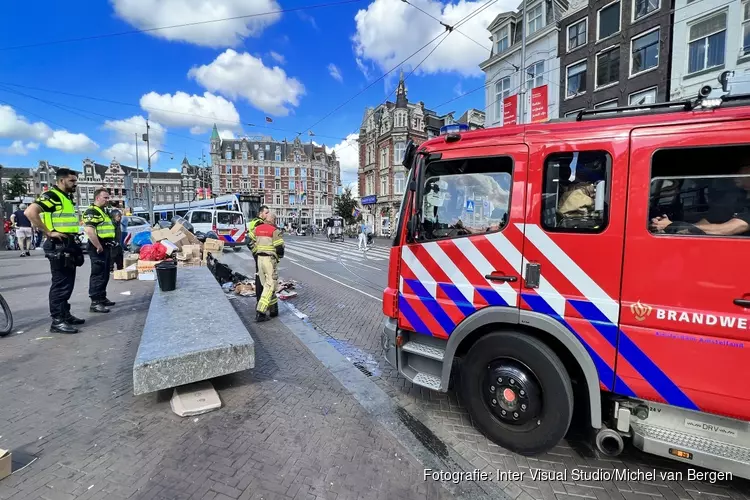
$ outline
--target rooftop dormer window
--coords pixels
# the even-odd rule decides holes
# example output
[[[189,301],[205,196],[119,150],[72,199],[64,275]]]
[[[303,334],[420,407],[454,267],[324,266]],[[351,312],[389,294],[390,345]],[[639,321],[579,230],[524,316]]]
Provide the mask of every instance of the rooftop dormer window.
[[[503,52],[509,48],[510,44],[510,25],[506,25],[499,30],[497,36],[497,49],[496,53],[499,54]]]

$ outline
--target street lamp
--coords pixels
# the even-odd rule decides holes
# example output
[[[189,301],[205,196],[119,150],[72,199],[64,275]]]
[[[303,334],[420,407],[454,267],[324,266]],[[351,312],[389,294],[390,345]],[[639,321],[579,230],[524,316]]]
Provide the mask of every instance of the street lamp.
[[[147,131],[142,137],[143,141],[147,143],[148,170],[148,174],[147,178],[149,194],[149,205],[150,223],[154,224],[153,197],[151,178],[151,158],[156,154],[160,152],[171,155],[171,159],[174,159],[173,153],[167,151],[161,150],[157,150],[152,153],[150,151],[150,145],[149,134],[150,126],[148,120],[146,120],[146,125]]]

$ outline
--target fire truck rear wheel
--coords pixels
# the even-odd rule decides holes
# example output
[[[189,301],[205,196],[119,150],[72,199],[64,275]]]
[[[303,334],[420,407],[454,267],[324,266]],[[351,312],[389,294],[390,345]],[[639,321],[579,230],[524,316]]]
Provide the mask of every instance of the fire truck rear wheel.
[[[533,455],[545,452],[557,445],[564,437],[571,423],[574,401],[571,380],[563,363],[552,349],[539,340],[529,335],[516,332],[495,332],[483,337],[472,346],[462,364],[460,394],[475,424],[488,438],[504,448],[523,455]]]

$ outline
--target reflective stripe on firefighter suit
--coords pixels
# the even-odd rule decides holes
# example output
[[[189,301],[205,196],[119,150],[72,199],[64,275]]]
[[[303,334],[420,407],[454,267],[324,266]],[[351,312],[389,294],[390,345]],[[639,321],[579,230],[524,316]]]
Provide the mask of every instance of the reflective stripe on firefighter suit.
[[[276,289],[278,281],[278,272],[277,268],[279,259],[283,257],[284,253],[284,242],[278,229],[273,225],[263,223],[255,228],[256,250],[258,258],[258,270],[259,278],[263,286],[263,292],[257,306],[257,312],[264,313],[270,308],[276,305],[278,301],[276,294]]]

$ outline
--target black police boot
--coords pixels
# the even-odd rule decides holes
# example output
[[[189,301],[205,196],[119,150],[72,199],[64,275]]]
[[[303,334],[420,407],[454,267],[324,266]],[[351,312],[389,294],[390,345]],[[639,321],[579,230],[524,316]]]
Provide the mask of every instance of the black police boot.
[[[90,312],[104,313],[108,313],[111,311],[101,302],[92,302],[91,306],[90,307]]]
[[[58,318],[54,318],[50,327],[50,331],[65,334],[73,334],[78,333],[79,330],[67,322],[66,320]]]
[[[270,317],[276,317],[279,315],[278,304],[273,304],[275,305],[271,306],[269,311],[270,313]]]
[[[85,319],[81,319],[76,317],[69,313],[68,314],[64,320],[67,324],[72,325],[82,325],[85,323]]]
[[[269,318],[266,314],[258,312],[256,312],[256,322],[264,322],[269,320]]]
[[[116,303],[106,298],[100,302],[102,304],[107,307],[111,307],[116,305]]]

